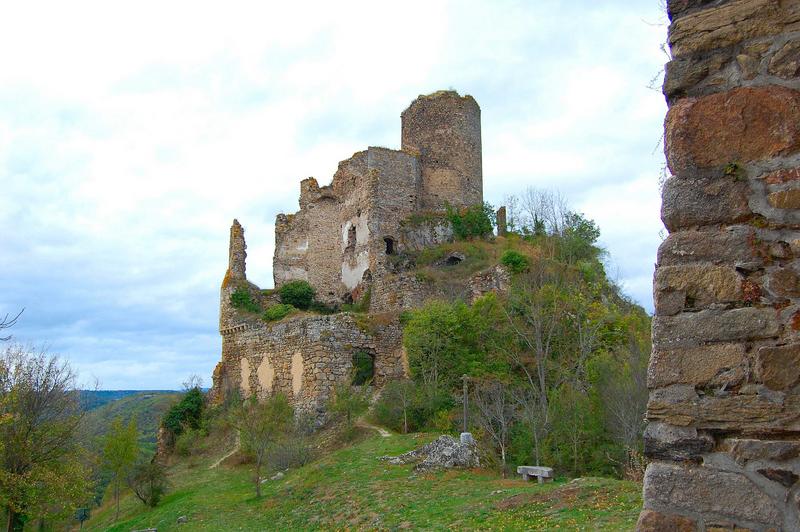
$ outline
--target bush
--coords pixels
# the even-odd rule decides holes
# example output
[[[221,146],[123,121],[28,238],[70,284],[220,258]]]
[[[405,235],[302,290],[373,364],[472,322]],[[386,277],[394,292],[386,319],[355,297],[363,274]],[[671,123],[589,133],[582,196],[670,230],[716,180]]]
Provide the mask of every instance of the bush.
[[[128,479],[128,484],[134,493],[146,506],[153,507],[157,506],[168,487],[168,482],[164,466],[155,461],[141,462],[135,467]]]
[[[257,302],[254,301],[249,291],[245,288],[239,287],[230,295],[230,303],[235,309],[244,310],[250,312],[259,312],[261,309]]]
[[[520,273],[527,270],[529,266],[529,261],[528,257],[514,250],[507,250],[502,254],[500,261],[503,265],[507,266],[513,273]]]
[[[347,382],[336,384],[331,396],[328,401],[328,410],[331,414],[344,422],[344,431],[345,439],[350,440],[355,436],[355,421],[357,417],[367,410],[369,403],[368,393],[366,387],[362,390],[355,389]]]
[[[294,280],[283,285],[278,289],[281,302],[288,305],[291,305],[299,309],[306,310],[309,308],[314,300],[315,292],[314,288],[306,281],[302,280]]]
[[[292,305],[286,304],[277,304],[272,306],[271,306],[263,313],[262,318],[266,321],[278,321],[282,319],[296,309]]]
[[[171,407],[166,414],[162,423],[165,428],[172,432],[175,436],[179,436],[183,432],[185,428],[195,429],[199,428],[204,406],[204,398],[202,393],[199,388],[195,387],[186,392],[179,402]]]
[[[459,239],[465,239],[475,237],[483,237],[491,234],[493,230],[495,214],[491,205],[486,203],[482,204],[477,204],[460,210],[456,210],[447,205],[447,215],[452,225],[454,233]]]
[[[185,430],[176,438],[174,448],[175,452],[180,456],[186,457],[195,453],[199,439],[201,435],[199,430],[188,428],[190,429]]]

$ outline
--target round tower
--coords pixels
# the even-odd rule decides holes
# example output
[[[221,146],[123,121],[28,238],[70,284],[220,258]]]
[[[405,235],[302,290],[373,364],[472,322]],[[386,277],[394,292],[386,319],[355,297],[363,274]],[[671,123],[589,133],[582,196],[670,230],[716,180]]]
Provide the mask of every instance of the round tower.
[[[420,96],[401,114],[402,128],[402,150],[419,156],[422,179],[420,195],[421,208],[429,210],[441,210],[447,204],[457,207],[473,205],[483,202],[480,107],[470,95],[461,96],[456,91],[440,91],[429,95]]]

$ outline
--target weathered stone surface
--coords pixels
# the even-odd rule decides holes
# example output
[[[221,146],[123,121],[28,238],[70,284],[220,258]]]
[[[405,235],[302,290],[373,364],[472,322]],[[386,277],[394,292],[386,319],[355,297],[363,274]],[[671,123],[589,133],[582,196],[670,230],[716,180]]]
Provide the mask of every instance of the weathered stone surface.
[[[724,88],[731,77],[735,75],[731,70],[733,58],[729,50],[715,51],[708,55],[677,58],[666,65],[663,91],[668,101],[672,102],[678,98],[687,96],[694,96],[702,94],[704,88]]]
[[[702,308],[714,303],[736,301],[742,298],[741,277],[733,267],[709,265],[705,264],[692,264],[680,266],[662,266],[656,270],[654,288],[656,295],[656,308],[658,314],[665,314],[674,313],[682,309],[683,305],[674,312],[664,312],[658,307],[663,296],[678,292],[691,301],[690,306],[694,308]],[[673,310],[669,308],[664,310]]]
[[[768,72],[772,75],[785,79],[792,79],[800,76],[800,39],[796,39],[787,42],[774,54],[769,63]]]
[[[740,340],[752,338],[765,338],[775,336],[780,330],[775,310],[770,308],[756,308],[748,307],[729,310],[706,310],[690,313],[684,313],[674,316],[656,316],[653,321],[653,335],[654,345],[659,349],[674,346],[691,346],[703,342],[718,342]]]
[[[699,429],[759,432],[774,432],[782,430],[800,430],[800,401],[797,395],[785,395],[765,387],[753,389],[758,393],[745,394],[703,395],[693,394],[677,385],[662,389],[656,389],[651,392],[647,410],[647,417],[650,422],[657,421],[677,426],[691,426]]]
[[[654,460],[691,461],[699,461],[702,454],[709,452],[714,448],[714,439],[707,434],[698,434],[697,429],[690,427],[683,427],[673,426],[662,423],[650,423],[647,427],[644,434],[644,452],[647,457]]]
[[[756,256],[750,243],[754,237],[754,229],[749,226],[735,226],[699,231],[692,230],[680,231],[670,234],[659,247],[657,259],[659,266],[668,266],[693,262],[700,262],[719,263],[733,265],[744,262],[752,261]]]
[[[768,173],[761,178],[768,184],[780,184],[800,180],[800,168],[790,168],[788,169],[783,169]]]
[[[749,461],[756,460],[784,461],[800,457],[800,441],[768,441],[753,439],[730,438],[725,440],[724,444],[728,451],[741,466]]]
[[[736,384],[736,377],[741,378],[743,371],[742,366],[746,366],[747,360],[747,352],[745,344],[735,344],[726,343],[706,345],[692,348],[654,349],[648,369],[648,388],[659,388],[675,384],[692,384],[700,386],[705,386],[726,370],[737,368],[738,372],[729,375],[732,381],[729,385]]]
[[[783,87],[770,86],[766,87],[746,87],[698,98],[688,98],[677,101],[669,110],[665,124],[665,142],[668,164],[674,175],[696,167],[710,167],[737,162],[742,163],[796,152],[800,147],[800,92]]]
[[[794,343],[789,345],[770,347],[763,347],[758,350],[755,367],[757,380],[774,390],[787,390],[800,382],[800,344]]]
[[[763,469],[757,469],[758,473],[771,480],[777,482],[787,488],[792,487],[800,477],[791,471],[782,469],[772,468],[765,468]]]
[[[636,526],[636,532],[663,532],[667,531],[674,532],[694,532],[698,530],[695,521],[689,518],[677,515],[668,515],[647,509],[642,511]]]
[[[796,297],[800,296],[800,277],[794,269],[786,268],[779,268],[770,272],[768,278],[768,288],[770,292],[778,296],[787,297]]]
[[[644,482],[644,496],[647,504],[672,507],[678,512],[724,515],[747,522],[755,522],[765,525],[781,526],[783,522],[782,512],[773,501],[745,476],[733,473],[713,470],[697,466],[684,466],[655,462],[647,466]]]
[[[800,208],[800,189],[790,189],[786,190],[778,191],[769,194],[767,198],[769,203],[775,208],[784,209],[796,209]]]
[[[795,0],[735,0],[712,9],[704,9],[679,18],[669,28],[669,41],[673,56],[678,57],[686,54],[725,47],[747,39],[793,31],[800,29],[800,4]]]
[[[667,180],[662,191],[662,207],[661,218],[668,230],[672,232],[677,230],[702,226],[739,223],[752,218],[752,212],[748,204],[749,188],[747,182],[735,180],[727,176],[716,179],[693,179],[673,177]]]

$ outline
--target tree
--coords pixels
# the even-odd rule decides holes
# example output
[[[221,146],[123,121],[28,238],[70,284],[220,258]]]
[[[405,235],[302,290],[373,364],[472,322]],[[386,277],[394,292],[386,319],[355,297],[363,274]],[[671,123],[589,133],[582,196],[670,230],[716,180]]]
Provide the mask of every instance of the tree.
[[[279,393],[260,403],[255,395],[245,401],[241,407],[234,410],[230,418],[231,425],[238,430],[242,447],[253,455],[255,462],[254,481],[257,498],[261,496],[260,484],[261,480],[261,471],[271,446],[278,442],[281,438],[293,424],[294,412],[285,395]]]
[[[84,466],[77,433],[82,416],[75,384],[76,377],[68,363],[44,351],[12,344],[0,353],[0,418],[12,417],[12,422],[0,423],[0,490],[0,502],[6,513],[8,530],[22,530],[25,521],[35,516],[45,518],[71,515],[75,507],[90,498],[90,471]]]
[[[278,290],[281,303],[290,305],[303,310],[308,309],[313,302],[315,294],[315,290],[307,281],[301,280],[295,280],[283,284]]]
[[[334,386],[333,392],[328,402],[328,409],[334,416],[345,419],[346,434],[348,437],[352,436],[355,419],[361,414],[366,411],[369,405],[368,393],[368,389],[365,385],[361,390],[351,386],[349,382],[342,382]]]
[[[121,418],[117,417],[112,423],[110,428],[104,439],[103,452],[103,464],[106,470],[112,474],[112,478],[116,508],[115,520],[119,518],[119,509],[120,487],[122,482],[131,471],[139,455],[138,432],[135,419],[131,419],[127,426],[123,425]]]
[[[471,401],[475,408],[475,420],[479,428],[489,435],[500,454],[501,459],[502,475],[506,477],[506,462],[510,430],[518,416],[507,385],[500,381],[482,381],[474,384],[472,388]]]
[[[127,483],[136,496],[142,503],[151,508],[157,506],[168,487],[168,483],[165,467],[156,460],[152,460],[139,463],[133,468],[128,476]]]
[[[21,315],[24,311],[24,307],[16,316],[12,317],[7,313],[0,321],[0,331],[3,330],[8,329],[15,325]],[[12,338],[10,334],[9,336],[0,337],[0,341],[8,341]]]
[[[409,429],[409,414],[417,394],[417,390],[414,381],[404,379],[391,381],[384,386],[379,399],[374,406],[374,416],[376,421],[395,430],[399,430],[404,434],[408,433]]]

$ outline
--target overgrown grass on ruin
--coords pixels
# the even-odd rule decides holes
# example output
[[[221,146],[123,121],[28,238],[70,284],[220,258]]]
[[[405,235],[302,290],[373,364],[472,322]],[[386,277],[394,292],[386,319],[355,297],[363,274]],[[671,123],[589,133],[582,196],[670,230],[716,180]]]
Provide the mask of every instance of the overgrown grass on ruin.
[[[393,466],[377,459],[381,456],[399,454],[434,439],[434,435],[394,435],[385,439],[371,432],[366,439],[350,447],[341,449],[296,470],[290,470],[282,480],[264,482],[262,499],[254,498],[249,466],[221,466],[214,469],[207,467],[219,457],[209,456],[200,461],[181,461],[171,469],[173,488],[159,507],[149,510],[128,494],[123,500],[120,522],[113,524],[113,509],[105,507],[95,511],[87,529],[123,531],[153,527],[161,531],[188,527],[193,530],[399,529],[502,529],[633,530],[641,503],[640,486],[632,482],[594,478],[575,481],[559,480],[551,484],[537,485],[514,479],[504,480],[494,473],[483,471],[454,471],[415,476],[411,466]],[[176,525],[178,516],[188,517],[187,525]]]

